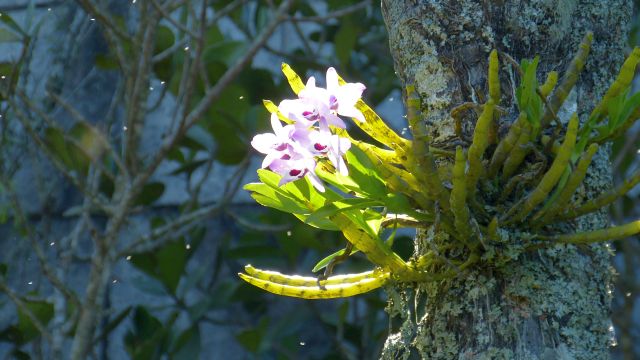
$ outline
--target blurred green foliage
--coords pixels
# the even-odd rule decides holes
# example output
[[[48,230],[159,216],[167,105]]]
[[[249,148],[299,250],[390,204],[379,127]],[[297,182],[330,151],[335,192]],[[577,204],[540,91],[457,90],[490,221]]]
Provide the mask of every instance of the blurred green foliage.
[[[369,358],[378,353],[384,340],[387,323],[383,314],[385,303],[380,292],[352,299],[316,302],[294,301],[267,294],[241,282],[235,274],[247,263],[288,272],[309,274],[315,263],[344,245],[337,232],[319,231],[286,214],[251,203],[232,202],[206,223],[194,224],[187,233],[173,235],[159,247],[127,255],[120,263],[132,276],[133,291],[155,299],[150,302],[132,303],[123,308],[106,307],[94,344],[111,341],[114,333],[124,334],[122,342],[131,359],[184,359],[207,358],[201,346],[210,334],[203,331],[205,324],[232,335],[245,353],[230,354],[231,358],[299,359]],[[269,127],[269,117],[261,102],[264,98],[277,102],[294,96],[279,70],[280,61],[289,63],[302,75],[316,75],[322,83],[326,69],[334,65],[342,75],[367,84],[366,101],[373,106],[383,100],[398,83],[393,71],[384,25],[377,5],[368,2],[327,0],[323,1],[296,1],[288,16],[299,18],[319,18],[315,21],[289,21],[257,55],[278,63],[253,62],[238,75],[206,113],[169,152],[166,161],[176,165],[170,175],[193,183],[196,175],[210,166],[231,173],[245,165],[251,137]],[[225,22],[216,22],[205,30],[202,72],[194,89],[193,102],[197,102],[247,50],[250,42],[273,17],[275,8],[262,1],[249,1],[225,14]],[[42,137],[44,145],[55,161],[78,174],[83,182],[93,161],[97,158],[107,170],[116,166],[108,156],[102,157],[104,140],[90,128],[78,125],[70,129],[56,126],[47,126]],[[181,95],[185,62],[194,61],[195,54],[187,48],[190,36],[170,22],[161,22],[154,32],[152,83],[162,82],[162,98]],[[31,358],[30,347],[41,335],[29,318],[18,312],[16,322],[0,330],[0,340],[12,344],[12,357]],[[152,211],[167,190],[162,182],[148,182],[133,202],[136,208]],[[192,198],[169,211],[160,209],[150,222],[150,232],[165,226],[176,213],[191,211],[205,205]],[[7,13],[0,16],[0,41],[28,41],[26,33]],[[45,328],[52,320],[54,308],[51,302],[29,300],[40,295],[34,293],[22,299]],[[110,49],[93,55],[95,72],[120,73],[117,54]],[[102,174],[99,189],[104,197],[111,198],[118,187],[113,178]],[[172,11],[175,21],[184,23],[191,15],[185,5]],[[214,1],[209,5],[211,14],[227,11],[231,1]],[[359,271],[369,267],[361,257],[339,271]],[[18,74],[20,62],[0,64],[1,74]],[[352,7],[360,7],[337,18],[323,18],[326,14]],[[128,44],[124,49],[133,64],[136,60]],[[411,245],[410,239],[395,239],[400,246]],[[278,44],[278,38],[286,35],[287,42]],[[213,166],[203,154],[214,157]],[[66,320],[74,321],[72,308]],[[123,27],[126,21],[113,15]],[[73,329],[64,336],[73,337]],[[188,108],[195,104],[182,104]]]

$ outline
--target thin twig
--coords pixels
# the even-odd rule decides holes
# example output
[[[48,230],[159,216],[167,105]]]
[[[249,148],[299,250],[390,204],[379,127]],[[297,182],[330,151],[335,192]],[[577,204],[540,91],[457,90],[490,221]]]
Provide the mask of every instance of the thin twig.
[[[269,224],[257,223],[254,221],[249,220],[241,216],[235,212],[229,209],[225,209],[225,213],[235,220],[239,225],[247,229],[258,232],[263,233],[281,233],[292,228],[292,224]]]
[[[294,0],[284,0],[280,6],[277,12],[270,23],[264,28],[261,34],[257,37],[244,55],[231,67],[230,67],[218,81],[215,86],[207,90],[203,98],[188,115],[182,125],[179,126],[175,133],[161,148],[144,171],[139,176],[133,183],[144,183],[153,173],[169,152],[186,131],[198,121],[211,105],[215,101],[220,97],[222,93],[248,64],[254,56],[263,46],[281,22],[284,21],[286,13],[292,4]]]
[[[125,32],[116,25],[111,17],[107,16],[108,12],[103,9],[99,9],[97,4],[95,4],[90,0],[78,0],[78,1],[85,11],[98,21],[99,23],[103,24],[106,29],[119,37],[123,40],[127,41],[131,41],[131,37]]]
[[[155,229],[149,233],[142,236],[135,240],[116,254],[115,259],[119,259],[133,254],[146,252],[154,249],[165,243],[165,236],[169,235],[171,239],[191,228],[194,224],[201,220],[211,216],[219,212],[226,203],[218,203],[203,207],[187,214],[183,215],[171,222]]]
[[[129,76],[132,82],[131,93],[127,94],[126,100],[126,112],[125,119],[128,130],[125,134],[125,150],[124,159],[130,169],[135,172],[137,165],[136,159],[139,133],[141,130],[143,120],[142,112],[145,108],[148,95],[147,87],[148,88],[151,57],[153,56],[153,41],[159,20],[156,12],[146,11],[150,13],[142,17],[140,27],[136,35],[134,44],[142,49],[138,60],[134,67],[134,72]]]
[[[213,17],[208,24],[208,26],[210,26],[214,25],[217,21],[226,16],[240,6],[244,5],[247,1],[248,0],[235,0],[230,3],[221,9],[219,11],[215,12]]]
[[[190,36],[196,39],[200,39],[200,35],[195,33],[190,29],[172,18],[170,13],[159,4],[158,4],[156,0],[151,0],[151,3],[156,9],[163,17],[165,19],[178,29],[186,33]],[[206,1],[203,2],[206,4]]]
[[[331,19],[333,19],[349,15],[362,9],[366,8],[371,5],[371,0],[364,0],[362,2],[333,11],[321,16],[313,16],[303,17],[293,16],[286,19],[293,22],[314,22],[321,23]]]

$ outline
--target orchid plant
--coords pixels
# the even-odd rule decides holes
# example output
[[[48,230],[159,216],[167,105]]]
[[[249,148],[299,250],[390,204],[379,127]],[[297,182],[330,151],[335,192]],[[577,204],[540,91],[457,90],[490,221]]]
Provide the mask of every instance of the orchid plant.
[[[538,84],[536,70],[538,59],[524,60],[519,65],[507,57],[520,75],[520,84],[510,98],[517,117],[506,116],[500,86],[498,52],[492,51],[488,60],[487,101],[483,104],[465,103],[451,110],[451,117],[458,123],[462,121],[460,114],[475,109],[477,116],[472,134],[462,133],[462,126],[456,125],[456,134],[464,145],[451,150],[433,146],[422,118],[422,103],[413,86],[406,86],[405,99],[412,140],[397,135],[361,98],[365,85],[344,82],[332,67],[327,70],[326,88],[318,87],[313,76],[304,84],[298,75],[285,63],[282,69],[298,99],[284,100],[278,105],[265,99],[264,105],[271,114],[272,133],[256,135],[250,144],[265,156],[258,174],[260,182],[247,184],[245,188],[258,203],[292,214],[309,225],[326,230],[341,231],[347,241],[347,246],[319,261],[312,271],[326,270],[319,277],[306,277],[256,269],[248,264],[239,276],[251,284],[276,294],[311,299],[353,296],[377,288],[389,282],[435,281],[461,275],[469,266],[502,266],[518,258],[520,253],[559,244],[587,244],[618,239],[640,233],[640,220],[591,232],[568,233],[562,224],[605,207],[640,183],[640,170],[618,187],[591,200],[580,199],[578,190],[600,145],[613,140],[640,119],[640,96],[630,96],[631,79],[640,60],[640,48],[636,48],[624,63],[618,76],[581,127],[578,114],[562,120],[556,115],[584,68],[593,37],[589,32],[562,78],[550,71],[544,84]],[[386,240],[381,238],[384,228],[407,227],[429,229],[431,249],[405,260],[391,249],[392,236]],[[360,251],[377,267],[364,273],[331,276],[334,265]],[[348,134],[343,118],[353,118],[353,123],[382,146],[354,139]],[[497,124],[509,129],[499,140],[490,133]]]
[[[393,225],[396,220],[418,221],[406,215],[387,215],[380,209],[413,215],[424,220],[431,218],[416,211],[414,201],[399,191],[390,190],[383,175],[367,152],[374,151],[372,145],[353,140],[347,132],[344,118],[350,118],[372,136],[376,134],[395,134],[388,142],[407,148],[406,140],[400,138],[360,99],[366,87],[360,83],[345,83],[333,68],[326,70],[326,88],[317,86],[315,78],[311,76],[305,84],[287,64],[283,64],[282,69],[298,98],[282,100],[277,106],[271,101],[263,101],[271,116],[272,133],[257,134],[250,143],[254,149],[265,155],[258,173],[260,182],[245,185],[256,200],[263,205],[291,213],[309,225],[323,229],[342,231],[348,241],[348,246],[320,261],[313,270],[326,270],[319,278],[282,275],[278,273],[256,269],[249,265],[245,269],[247,274],[238,274],[246,281],[269,291],[281,294],[306,298],[328,298],[355,295],[381,286],[390,274],[388,268],[418,276],[413,269],[391,250],[390,243],[379,239],[382,229]],[[330,276],[334,265],[359,250],[381,267],[366,273],[336,276]]]

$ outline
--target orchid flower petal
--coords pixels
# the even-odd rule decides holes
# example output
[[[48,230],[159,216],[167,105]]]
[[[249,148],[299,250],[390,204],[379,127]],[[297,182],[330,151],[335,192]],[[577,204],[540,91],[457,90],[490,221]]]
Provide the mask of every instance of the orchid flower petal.
[[[362,94],[366,88],[363,84],[359,83],[348,83],[341,86],[335,90],[334,95],[338,98],[339,106],[343,105],[348,106],[353,106],[361,98]]]
[[[338,89],[339,85],[338,76],[336,71],[333,67],[329,67],[331,68],[328,68],[326,73],[327,89],[329,92],[333,92]]]
[[[251,142],[252,147],[262,154],[267,154],[271,151],[275,144],[277,144],[278,140],[276,135],[271,133],[264,133],[262,134],[258,134],[254,136]]]
[[[365,117],[361,111],[354,107],[348,107],[344,108],[340,108],[338,113],[343,116],[354,118],[361,122],[365,122]]]
[[[312,185],[320,192],[325,192],[325,188],[321,180],[316,173],[311,171],[307,173],[307,175]]]

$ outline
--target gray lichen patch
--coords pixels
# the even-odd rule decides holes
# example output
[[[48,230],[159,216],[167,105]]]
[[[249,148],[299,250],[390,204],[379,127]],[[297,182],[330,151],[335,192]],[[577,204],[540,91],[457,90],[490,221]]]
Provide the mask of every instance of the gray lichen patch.
[[[388,338],[382,358],[407,358],[412,352],[425,359],[547,359],[551,357],[570,359],[599,359],[608,357],[609,322],[606,316],[609,300],[607,295],[611,272],[596,270],[608,267],[609,255],[584,250],[573,246],[561,246],[547,250],[522,254],[517,259],[502,266],[473,270],[456,279],[420,284],[414,289],[390,289],[394,305],[388,308],[401,325]],[[433,236],[433,232],[426,232],[424,236]],[[515,240],[517,235],[506,237]]]

